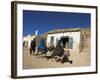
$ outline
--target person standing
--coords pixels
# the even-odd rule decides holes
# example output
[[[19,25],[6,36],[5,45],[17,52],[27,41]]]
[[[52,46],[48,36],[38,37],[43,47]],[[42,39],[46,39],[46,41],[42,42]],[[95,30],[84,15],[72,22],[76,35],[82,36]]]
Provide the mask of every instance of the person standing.
[[[34,55],[35,50],[36,46],[35,39],[34,37],[32,41],[31,40],[30,49],[30,54],[33,54]]]

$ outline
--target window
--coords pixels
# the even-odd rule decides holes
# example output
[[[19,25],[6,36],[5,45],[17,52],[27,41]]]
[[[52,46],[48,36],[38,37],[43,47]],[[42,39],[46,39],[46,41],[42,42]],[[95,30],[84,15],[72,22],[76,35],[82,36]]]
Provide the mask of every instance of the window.
[[[69,38],[68,48],[72,48],[71,49],[73,48],[73,39],[74,38],[70,37]]]
[[[57,44],[59,40],[60,39],[56,38],[56,46]]]
[[[54,36],[53,37],[52,35],[50,44],[51,46],[54,45]]]

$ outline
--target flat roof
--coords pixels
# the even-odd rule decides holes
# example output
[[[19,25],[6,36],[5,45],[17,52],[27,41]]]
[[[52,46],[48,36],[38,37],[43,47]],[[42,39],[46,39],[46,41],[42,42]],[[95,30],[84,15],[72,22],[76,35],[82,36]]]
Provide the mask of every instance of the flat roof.
[[[72,29],[60,29],[49,31],[48,34],[58,33],[71,32],[77,32],[82,30],[78,28],[74,28]]]

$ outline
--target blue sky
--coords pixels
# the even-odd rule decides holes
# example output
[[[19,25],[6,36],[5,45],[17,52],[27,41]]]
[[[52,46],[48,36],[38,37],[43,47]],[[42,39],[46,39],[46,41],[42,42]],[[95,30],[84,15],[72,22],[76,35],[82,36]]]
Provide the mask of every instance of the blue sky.
[[[59,29],[74,28],[90,28],[91,24],[90,26],[91,15],[88,13],[77,13],[63,12],[59,12],[43,11],[35,11],[27,10],[23,10],[23,36],[25,36],[29,34],[34,34],[34,33],[37,28],[38,31],[38,35],[41,35],[45,33],[46,32],[51,31],[49,30]]]

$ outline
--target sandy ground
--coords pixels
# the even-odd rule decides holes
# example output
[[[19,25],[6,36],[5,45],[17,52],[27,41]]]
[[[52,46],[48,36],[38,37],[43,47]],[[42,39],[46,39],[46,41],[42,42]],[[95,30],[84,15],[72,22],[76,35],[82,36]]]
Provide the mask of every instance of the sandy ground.
[[[85,47],[81,53],[71,53],[70,58],[71,60],[72,58],[73,62],[71,65],[69,62],[67,62],[63,64],[62,64],[59,62],[54,61],[45,59],[46,58],[37,58],[36,56],[32,55],[29,54],[29,49],[24,49],[23,52],[24,50],[23,57],[23,69],[29,69],[44,68],[48,68],[63,67],[68,67],[83,66],[89,66],[90,64],[91,59],[90,58],[90,47],[88,46],[89,47]]]

